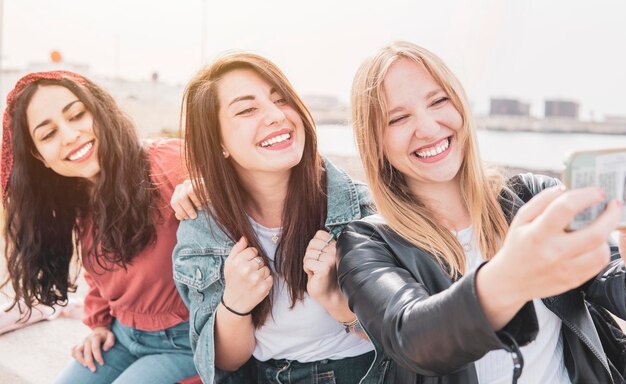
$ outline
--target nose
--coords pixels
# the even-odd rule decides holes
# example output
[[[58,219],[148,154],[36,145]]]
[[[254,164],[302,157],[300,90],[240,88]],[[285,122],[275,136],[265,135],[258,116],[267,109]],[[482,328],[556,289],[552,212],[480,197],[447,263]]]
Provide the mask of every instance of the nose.
[[[417,115],[417,121],[416,128],[414,133],[417,138],[421,140],[426,140],[437,137],[437,135],[441,127],[439,123],[435,117],[426,112]]]
[[[57,125],[61,135],[63,145],[67,145],[72,144],[77,141],[80,136],[80,131],[66,123],[61,123]]]
[[[283,111],[273,102],[269,102],[266,108],[266,112],[264,118],[264,124],[268,126],[275,124],[280,125],[285,119],[285,115]]]

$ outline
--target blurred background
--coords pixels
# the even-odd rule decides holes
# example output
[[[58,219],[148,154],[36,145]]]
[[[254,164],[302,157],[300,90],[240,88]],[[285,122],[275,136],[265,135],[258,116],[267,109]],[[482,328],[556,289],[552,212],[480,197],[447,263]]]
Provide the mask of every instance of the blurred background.
[[[626,3],[617,0],[579,1],[504,0],[376,1],[298,1],[276,0],[262,2],[191,0],[180,1],[62,0],[0,0],[0,93],[4,95],[21,75],[29,71],[65,68],[83,73],[108,89],[135,120],[143,136],[176,134],[178,130],[180,102],[185,83],[217,53],[234,49],[252,50],[277,62],[313,111],[319,126],[322,153],[351,157],[357,154],[349,127],[349,96],[353,76],[362,60],[384,45],[399,38],[423,45],[442,57],[464,84],[479,122],[481,148],[484,158],[499,165],[553,172],[560,171],[566,154],[576,149],[626,145],[626,97],[626,54],[622,45],[626,38]]]
[[[0,0],[0,112],[5,108],[5,96],[20,76],[32,71],[67,69],[81,73],[107,88],[135,121],[142,137],[175,136],[179,130],[181,98],[186,82],[215,55],[226,50],[249,50],[270,58],[284,71],[311,110],[318,124],[320,150],[358,178],[363,178],[349,122],[349,104],[351,81],[360,63],[383,45],[395,40],[410,40],[440,55],[465,86],[479,124],[478,136],[483,158],[512,172],[527,170],[559,175],[563,168],[563,161],[572,150],[626,146],[626,22],[626,2],[619,0],[523,0],[462,0],[306,1],[268,0],[264,1],[154,0]],[[0,345],[0,383],[47,383],[69,358],[69,347],[87,333],[78,320],[61,318],[1,336]]]

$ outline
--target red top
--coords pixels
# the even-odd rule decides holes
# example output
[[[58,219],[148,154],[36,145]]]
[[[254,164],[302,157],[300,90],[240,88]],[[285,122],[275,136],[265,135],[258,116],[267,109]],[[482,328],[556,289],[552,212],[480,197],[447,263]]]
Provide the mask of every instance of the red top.
[[[85,263],[85,278],[90,288],[85,300],[83,322],[91,328],[110,325],[114,316],[123,325],[146,331],[162,330],[188,320],[188,311],[175,286],[173,278],[172,252],[176,242],[176,233],[179,223],[169,205],[170,199],[176,185],[180,184],[186,176],[182,155],[182,141],[174,139],[160,139],[150,144],[147,149],[151,168],[151,177],[161,194],[157,203],[164,221],[160,224],[156,222],[156,242],[136,255],[126,269],[117,267],[112,271],[102,271],[97,263]],[[80,241],[84,256],[91,243],[91,234],[86,234]]]

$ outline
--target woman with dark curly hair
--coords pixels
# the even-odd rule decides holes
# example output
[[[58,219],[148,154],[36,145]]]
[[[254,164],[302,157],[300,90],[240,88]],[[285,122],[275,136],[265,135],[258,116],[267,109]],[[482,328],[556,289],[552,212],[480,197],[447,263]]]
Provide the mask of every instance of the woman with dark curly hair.
[[[76,288],[70,269],[73,255],[78,254],[85,269],[85,276],[90,288],[85,300],[84,322],[93,330],[89,336],[72,350],[73,361],[57,379],[59,383],[161,383],[171,383],[195,374],[188,336],[188,311],[177,293],[172,277],[171,253],[175,245],[178,223],[168,204],[171,194],[185,172],[181,157],[181,140],[161,140],[144,145],[139,141],[132,123],[121,111],[111,96],[96,84],[77,74],[64,71],[30,73],[21,79],[9,94],[3,123],[2,162],[1,174],[3,203],[5,207],[4,232],[8,278],[4,285],[11,284],[15,294],[13,305],[19,307],[25,319],[30,317],[34,305],[52,306],[67,304],[68,294]]]

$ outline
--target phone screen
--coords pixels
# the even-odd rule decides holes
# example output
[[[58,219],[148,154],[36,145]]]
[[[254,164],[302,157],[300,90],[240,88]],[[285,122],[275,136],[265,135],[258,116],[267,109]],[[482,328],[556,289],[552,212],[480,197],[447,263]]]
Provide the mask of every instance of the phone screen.
[[[576,216],[570,225],[570,229],[577,230],[587,225],[603,212],[609,200],[620,199],[626,202],[626,148],[614,149],[587,151],[576,152],[571,155],[566,163],[566,168],[562,178],[567,188],[599,187],[605,189],[606,197],[602,203],[587,209]],[[626,209],[624,209],[619,227],[626,228]]]

